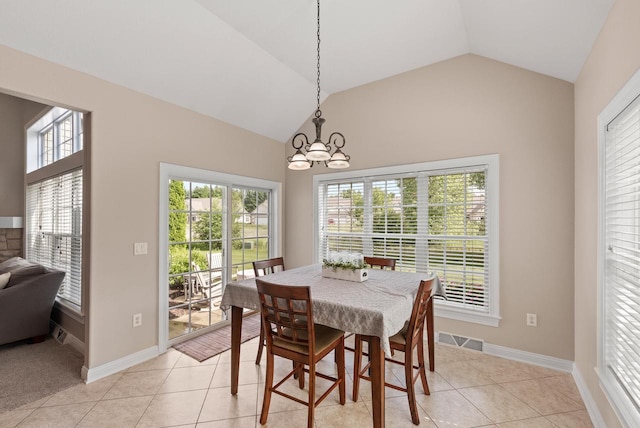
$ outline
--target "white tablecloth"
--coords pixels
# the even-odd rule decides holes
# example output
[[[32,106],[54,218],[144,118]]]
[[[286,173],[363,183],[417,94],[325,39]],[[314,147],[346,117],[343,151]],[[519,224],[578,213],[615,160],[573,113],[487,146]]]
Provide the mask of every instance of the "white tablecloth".
[[[283,271],[261,278],[268,282],[285,285],[302,285],[311,287],[311,296],[314,308],[314,322],[349,332],[380,337],[383,350],[388,356],[390,352],[389,337],[401,330],[404,324],[410,317],[414,300],[421,280],[432,278],[433,274],[415,273],[375,269],[368,269],[368,280],[361,283],[321,277],[321,265],[317,264]],[[224,311],[232,306],[258,310],[259,300],[254,277],[246,280],[231,282],[226,285],[221,306]],[[433,294],[446,297],[437,276]]]

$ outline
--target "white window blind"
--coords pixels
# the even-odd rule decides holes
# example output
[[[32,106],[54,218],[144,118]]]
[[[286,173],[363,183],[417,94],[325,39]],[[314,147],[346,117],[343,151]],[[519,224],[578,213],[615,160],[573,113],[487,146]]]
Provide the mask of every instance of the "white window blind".
[[[81,307],[82,230],[82,198],[83,174],[81,169],[36,183],[27,186],[26,205],[26,255],[28,259],[48,267],[58,269],[66,272],[65,278],[58,295],[62,299]]]
[[[447,289],[448,300],[445,305],[487,314],[497,312],[491,310],[490,275],[489,262],[490,258],[486,177],[488,168],[485,164],[479,166],[375,176],[320,181],[317,189],[318,201],[318,254],[321,261],[331,251],[350,251],[375,256],[396,258],[398,270],[424,272],[435,271]]]
[[[604,162],[604,196],[603,200],[604,258],[603,308],[604,312],[603,329],[603,342],[604,376],[610,377],[621,389],[631,403],[630,408],[637,421],[640,407],[640,144],[640,96],[620,113],[607,125],[605,133]]]

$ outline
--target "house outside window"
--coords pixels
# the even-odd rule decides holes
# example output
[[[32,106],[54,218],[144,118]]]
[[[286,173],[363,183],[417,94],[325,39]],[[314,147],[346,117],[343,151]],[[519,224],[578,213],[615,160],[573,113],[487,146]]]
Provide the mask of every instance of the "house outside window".
[[[27,179],[25,218],[26,238],[25,254],[28,259],[48,267],[58,269],[67,273],[58,293],[58,301],[78,312],[82,312],[82,305],[83,205],[84,154],[83,149],[83,113],[61,108],[55,106],[27,129]]]
[[[467,321],[496,326],[499,320],[498,235],[498,155],[487,156],[315,176],[314,183],[316,206],[316,259],[319,263],[332,251],[350,251],[378,257],[396,258],[396,269],[415,272],[436,272],[446,289],[448,299],[437,303],[438,315]]]

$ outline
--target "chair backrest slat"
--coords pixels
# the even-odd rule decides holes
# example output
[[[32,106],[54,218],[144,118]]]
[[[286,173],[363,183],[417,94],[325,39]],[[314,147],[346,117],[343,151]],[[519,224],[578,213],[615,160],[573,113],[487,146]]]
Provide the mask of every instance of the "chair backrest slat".
[[[294,286],[274,284],[255,278],[260,300],[262,321],[265,327],[267,346],[274,346],[274,340],[306,347],[311,356],[314,350],[315,334],[313,326],[313,312],[309,286]]]
[[[280,271],[285,271],[283,256],[274,258],[256,261],[253,262],[253,266],[254,272],[255,277],[260,277],[265,275],[274,273]]]
[[[378,257],[368,256],[364,256],[364,262],[373,267],[378,267],[381,269],[390,268],[391,270],[395,270],[396,263],[396,259],[390,258]]]

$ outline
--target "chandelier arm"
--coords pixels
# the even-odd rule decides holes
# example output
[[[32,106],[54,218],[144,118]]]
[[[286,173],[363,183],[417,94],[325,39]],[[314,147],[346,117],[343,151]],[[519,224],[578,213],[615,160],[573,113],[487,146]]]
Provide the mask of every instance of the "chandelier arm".
[[[338,149],[340,149],[344,147],[346,143],[346,140],[343,134],[339,132],[333,132],[329,137],[327,145],[330,147],[331,142]],[[342,144],[338,146],[338,138],[342,139]],[[333,137],[336,136],[335,138]]]
[[[292,138],[292,144],[293,148],[298,150],[302,148],[304,146],[308,146],[309,144],[307,136],[303,133],[302,132],[297,134]],[[299,136],[300,137],[299,141],[300,145],[296,147],[296,138],[297,140]]]

